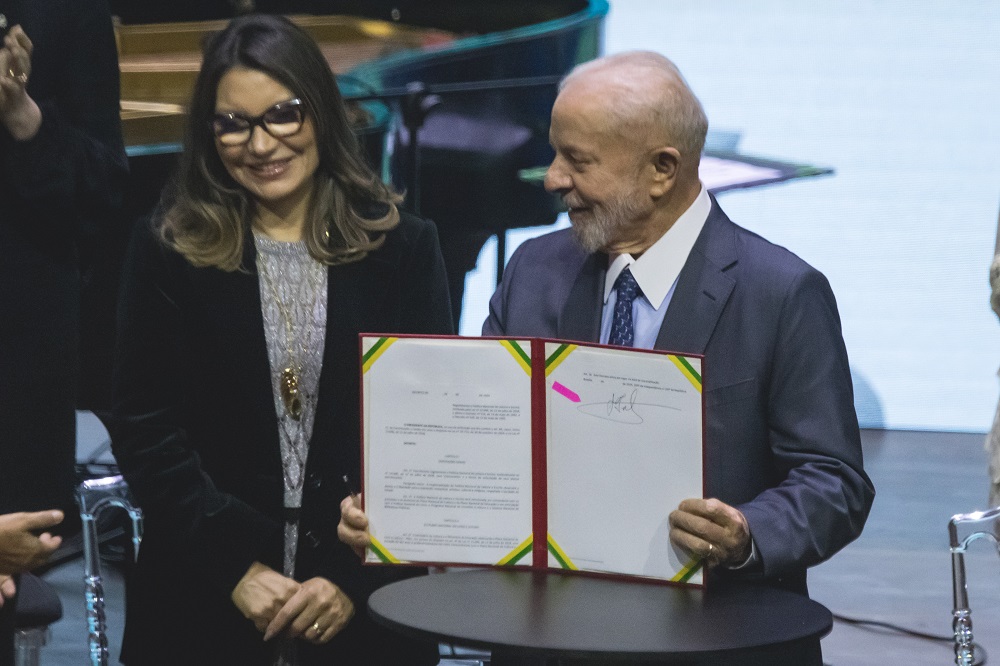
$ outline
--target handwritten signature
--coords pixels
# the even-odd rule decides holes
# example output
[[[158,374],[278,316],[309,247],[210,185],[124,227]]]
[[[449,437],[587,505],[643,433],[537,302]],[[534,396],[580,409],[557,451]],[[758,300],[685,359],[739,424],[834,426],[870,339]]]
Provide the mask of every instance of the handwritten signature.
[[[643,423],[645,419],[639,414],[639,407],[645,412],[645,408],[662,408],[678,410],[679,408],[666,405],[651,403],[644,403],[639,401],[638,389],[634,389],[630,392],[613,392],[607,401],[587,403],[578,405],[577,409],[586,414],[604,420],[620,423],[637,425]]]
[[[643,406],[637,402],[638,390],[634,389],[630,392],[612,392],[611,396],[607,401],[582,404],[577,408],[584,413],[601,419],[619,423],[634,424],[640,424],[645,421],[635,408]]]
[[[629,395],[626,403],[626,394],[617,395],[613,392],[611,398],[607,402],[607,415],[610,416],[617,413],[630,412],[635,412],[635,402],[637,394],[637,389],[633,389]]]

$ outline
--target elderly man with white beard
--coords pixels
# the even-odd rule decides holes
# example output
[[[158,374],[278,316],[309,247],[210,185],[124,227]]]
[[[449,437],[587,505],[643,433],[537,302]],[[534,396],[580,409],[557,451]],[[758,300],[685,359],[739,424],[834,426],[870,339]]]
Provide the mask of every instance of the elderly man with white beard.
[[[662,55],[632,51],[580,65],[565,78],[551,114],[550,141],[556,154],[545,178],[546,189],[563,197],[573,227],[524,242],[513,255],[492,301],[482,335],[507,337],[538,336],[703,355],[705,415],[705,498],[692,497],[662,511],[669,516],[671,542],[707,562],[709,591],[743,578],[807,595],[806,568],[826,560],[861,533],[875,493],[865,472],[848,361],[835,300],[826,277],[793,254],[732,223],[699,180],[698,169],[707,129],[705,112],[676,67]],[[722,660],[726,664],[823,664],[818,638]],[[346,499],[339,534],[344,541],[359,548],[367,543],[367,518]],[[608,441],[607,456],[618,456],[626,442]],[[613,535],[614,524],[601,530]]]

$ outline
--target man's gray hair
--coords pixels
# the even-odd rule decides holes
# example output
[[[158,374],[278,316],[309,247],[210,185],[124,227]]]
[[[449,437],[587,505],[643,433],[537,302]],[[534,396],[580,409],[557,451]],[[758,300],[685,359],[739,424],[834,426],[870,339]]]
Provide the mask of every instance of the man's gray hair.
[[[604,100],[613,128],[624,136],[635,136],[635,130],[647,132],[658,129],[663,135],[652,138],[666,141],[681,152],[683,156],[694,156],[698,159],[704,147],[708,121],[702,106],[673,62],[660,54],[648,51],[630,51],[579,64],[560,83],[560,91],[580,76],[604,76],[610,85]]]

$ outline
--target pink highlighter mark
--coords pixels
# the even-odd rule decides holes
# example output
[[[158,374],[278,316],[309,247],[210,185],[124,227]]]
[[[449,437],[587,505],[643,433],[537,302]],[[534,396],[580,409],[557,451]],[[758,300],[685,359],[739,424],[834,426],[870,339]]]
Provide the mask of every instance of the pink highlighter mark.
[[[558,382],[554,382],[552,386],[553,390],[575,403],[581,402],[581,399],[579,395]]]

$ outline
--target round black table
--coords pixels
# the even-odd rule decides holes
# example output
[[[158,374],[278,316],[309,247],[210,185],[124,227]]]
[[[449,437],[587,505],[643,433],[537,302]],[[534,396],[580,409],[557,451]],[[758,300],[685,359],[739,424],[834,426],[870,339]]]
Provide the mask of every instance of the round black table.
[[[616,660],[663,660],[732,655],[749,650],[822,638],[832,629],[832,615],[824,606],[801,595],[760,585],[732,584],[708,590],[551,572],[484,569],[433,574],[396,582],[376,591],[369,599],[369,611],[375,621],[410,637],[538,657],[601,658]]]

